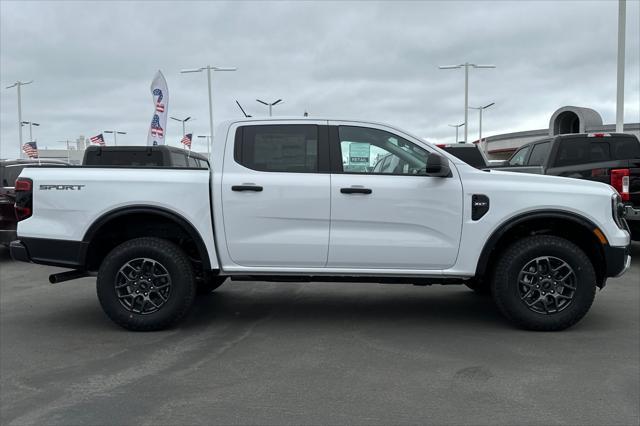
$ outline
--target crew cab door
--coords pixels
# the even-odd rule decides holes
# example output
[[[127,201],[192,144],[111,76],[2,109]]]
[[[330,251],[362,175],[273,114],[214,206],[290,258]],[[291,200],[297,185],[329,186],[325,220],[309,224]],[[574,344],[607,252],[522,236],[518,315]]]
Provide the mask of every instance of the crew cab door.
[[[242,123],[234,129],[235,136],[228,140],[225,148],[221,190],[224,229],[226,238],[226,246],[231,261],[236,265],[252,267],[324,267],[327,260],[330,213],[330,176],[328,172],[327,123],[307,120],[289,124],[278,123],[252,124]]]
[[[453,165],[451,177],[432,177],[425,174],[426,159],[430,152],[426,146],[408,136],[382,126],[353,124],[346,122],[330,122],[331,176],[331,232],[327,267],[341,268],[413,270],[440,270],[453,266],[457,257],[461,233],[463,207],[461,180]]]

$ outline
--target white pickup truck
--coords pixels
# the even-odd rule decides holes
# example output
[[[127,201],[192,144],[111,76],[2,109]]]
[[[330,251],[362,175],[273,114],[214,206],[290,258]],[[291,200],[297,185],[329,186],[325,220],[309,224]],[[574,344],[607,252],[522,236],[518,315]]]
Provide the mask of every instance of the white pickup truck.
[[[13,259],[73,269],[50,277],[52,283],[97,274],[97,294],[104,311],[115,323],[132,330],[159,330],[175,323],[187,313],[198,293],[214,290],[225,280],[378,282],[417,284],[465,284],[477,292],[491,293],[501,313],[520,327],[537,330],[561,330],[574,324],[586,314],[594,299],[596,286],[603,287],[608,277],[621,276],[630,265],[629,238],[619,194],[607,184],[565,178],[475,169],[440,149],[404,131],[379,123],[307,119],[245,119],[221,124],[211,154],[209,169],[105,166],[24,169],[16,184],[16,213],[19,219],[18,238],[10,247]]]

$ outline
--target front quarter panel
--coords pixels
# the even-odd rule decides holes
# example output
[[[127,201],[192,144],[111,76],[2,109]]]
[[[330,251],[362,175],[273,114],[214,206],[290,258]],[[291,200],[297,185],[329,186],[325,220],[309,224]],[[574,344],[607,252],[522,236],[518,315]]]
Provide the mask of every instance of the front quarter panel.
[[[611,206],[611,196],[615,191],[607,185],[566,178],[494,171],[478,171],[470,167],[459,167],[463,181],[464,193],[464,203],[463,228],[460,252],[456,265],[446,273],[453,275],[473,275],[485,244],[494,232],[514,218],[528,213],[545,212],[565,212],[584,218],[598,227],[605,235],[611,246],[625,246],[629,244],[629,233],[618,228],[612,217]],[[489,211],[479,220],[475,221],[471,219],[471,198],[473,194],[483,194],[489,197],[490,203]]]

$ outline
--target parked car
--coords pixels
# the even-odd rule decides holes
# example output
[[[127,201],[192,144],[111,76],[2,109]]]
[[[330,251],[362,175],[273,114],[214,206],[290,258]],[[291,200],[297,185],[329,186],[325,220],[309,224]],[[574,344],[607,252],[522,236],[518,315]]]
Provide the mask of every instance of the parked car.
[[[86,148],[83,160],[83,165],[90,166],[121,166],[144,167],[174,167],[197,168],[208,168],[208,160],[206,156],[180,148],[163,145],[164,146],[94,146]]]
[[[477,144],[465,143],[457,143],[453,144],[438,144],[437,146],[447,152],[452,154],[466,163],[478,169],[484,169],[489,167],[489,161]]]
[[[299,119],[246,119],[222,123],[211,156],[211,169],[132,167],[29,168],[23,171],[16,184],[19,241],[11,242],[11,255],[17,260],[66,267],[73,270],[51,275],[51,283],[96,274],[97,295],[104,312],[116,323],[131,330],[158,330],[176,323],[189,311],[197,291],[212,291],[226,280],[367,282],[428,284],[464,284],[479,292],[491,292],[499,310],[517,325],[533,330],[560,330],[575,324],[588,312],[598,287],[604,287],[608,277],[620,276],[630,267],[629,236],[621,210],[621,197],[609,184],[530,174],[478,170],[446,152],[396,127],[366,122]],[[398,158],[406,167],[380,171],[345,172],[343,161],[353,143],[369,144],[369,151]]]
[[[14,186],[17,178],[25,167],[36,167],[41,165],[62,166],[68,165],[66,162],[54,160],[0,160],[0,244],[7,246],[12,241],[16,239],[16,234],[17,220],[14,209],[15,193]]]
[[[640,240],[640,142],[635,135],[619,133],[589,133],[560,135],[535,141],[522,146],[498,169],[500,170],[561,176],[608,183],[620,193],[627,210],[626,217],[634,240]]]

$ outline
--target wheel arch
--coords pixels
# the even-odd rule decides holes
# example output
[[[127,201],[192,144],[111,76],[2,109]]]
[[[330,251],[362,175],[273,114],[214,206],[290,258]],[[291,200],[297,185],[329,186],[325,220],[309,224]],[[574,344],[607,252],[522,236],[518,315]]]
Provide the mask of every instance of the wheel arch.
[[[494,231],[484,245],[476,267],[476,277],[482,278],[491,274],[495,260],[506,247],[516,239],[531,235],[545,234],[558,235],[578,244],[590,259],[596,271],[597,284],[602,287],[606,279],[606,259],[603,246],[594,232],[600,228],[590,220],[581,215],[572,212],[560,210],[538,210],[523,213],[508,219]]]
[[[96,237],[100,236],[102,232],[110,226],[119,223],[128,218],[149,218],[150,222],[157,221],[161,221],[158,223],[171,223],[179,229],[193,241],[204,270],[211,270],[211,263],[206,245],[202,237],[193,224],[183,216],[176,212],[162,207],[145,205],[132,205],[118,208],[105,213],[96,219],[86,231],[82,240],[87,244],[87,252],[85,258],[85,262],[90,270],[92,259],[92,254],[96,249]],[[135,234],[132,238],[138,237]]]

